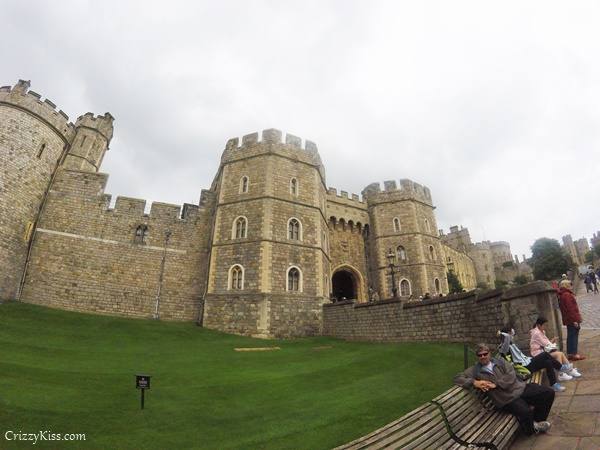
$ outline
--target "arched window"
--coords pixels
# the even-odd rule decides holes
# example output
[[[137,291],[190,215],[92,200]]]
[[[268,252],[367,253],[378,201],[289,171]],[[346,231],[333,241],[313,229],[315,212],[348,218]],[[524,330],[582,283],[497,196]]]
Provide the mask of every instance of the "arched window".
[[[298,219],[294,218],[290,218],[288,221],[288,239],[295,240],[302,240],[302,227],[301,223]]]
[[[293,266],[288,269],[287,275],[287,279],[286,290],[291,291],[302,292],[302,275],[300,269],[294,266]]]
[[[237,264],[231,267],[229,271],[228,284],[228,290],[244,290],[244,269],[241,265]]]
[[[430,224],[429,223],[428,219],[425,219],[424,221],[425,231],[429,233],[431,232]]]
[[[396,256],[398,261],[400,262],[404,262],[407,260],[406,251],[404,247],[402,246],[398,246],[396,250]]]
[[[232,239],[239,239],[247,237],[247,219],[241,215],[240,217],[236,218],[233,225],[232,232]]]
[[[298,181],[296,178],[292,178],[290,181],[290,192],[293,196],[297,196],[298,194],[298,187],[299,189]]]
[[[139,244],[146,244],[146,241],[148,233],[148,226],[144,224],[137,226],[135,233],[134,239],[134,243]]]
[[[403,296],[407,296],[411,295],[411,288],[410,283],[407,279],[403,279],[400,283],[400,295]]]
[[[249,179],[247,176],[243,176],[240,180],[240,184],[239,191],[241,193],[247,193],[249,188]]]
[[[430,260],[434,261],[435,259],[435,254],[434,247],[430,245],[429,248],[429,254]]]
[[[401,227],[399,218],[398,217],[394,217],[393,222],[394,231],[396,232],[400,232],[401,231]]]
[[[438,295],[441,291],[440,280],[437,278],[434,279],[435,290]]]

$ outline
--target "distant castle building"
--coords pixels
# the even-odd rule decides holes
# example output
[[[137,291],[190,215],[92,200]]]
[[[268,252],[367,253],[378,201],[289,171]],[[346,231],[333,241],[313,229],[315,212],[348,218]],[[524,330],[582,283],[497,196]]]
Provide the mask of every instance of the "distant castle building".
[[[452,226],[447,234],[440,230],[441,239],[443,244],[461,252],[469,257],[472,262],[475,276],[475,285],[493,288],[498,282],[509,283],[518,275],[523,275],[529,279],[532,279],[532,271],[523,258],[523,262],[519,263],[518,258],[512,256],[509,242],[502,241],[495,242],[485,241],[472,243],[468,229],[463,227]],[[470,287],[474,284],[469,279],[465,280],[461,275],[459,270],[459,279]],[[462,271],[469,270],[469,264]],[[449,269],[453,268],[449,264]]]
[[[585,258],[586,254],[590,251],[590,246],[588,240],[585,238],[581,238],[575,241],[574,242],[571,235],[567,235],[562,237],[563,245],[564,250],[570,255],[574,263],[578,266],[585,264]]]
[[[99,117],[87,112],[74,123],[50,101],[29,89],[30,82],[20,81],[13,87],[0,87],[0,156],[2,160],[0,187],[0,299],[14,299],[72,310],[176,320],[199,320],[208,328],[255,336],[299,336],[319,334],[323,304],[334,298],[367,302],[376,293],[379,298],[391,297],[394,286],[403,298],[417,298],[426,293],[433,295],[448,293],[447,270],[455,271],[468,290],[482,280],[493,287],[494,265],[511,260],[507,243],[472,244],[458,229],[440,239],[430,189],[408,180],[371,184],[364,189],[361,197],[326,187],[325,170],[314,143],[271,129],[227,141],[216,176],[209,189],[203,190],[198,204],[179,206],[156,202],[145,215],[145,200],[117,197],[114,209],[109,207],[111,196],[104,192],[108,175],[98,172],[113,135],[113,117],[108,113]],[[388,260],[391,256],[396,267],[395,286],[391,285]]]

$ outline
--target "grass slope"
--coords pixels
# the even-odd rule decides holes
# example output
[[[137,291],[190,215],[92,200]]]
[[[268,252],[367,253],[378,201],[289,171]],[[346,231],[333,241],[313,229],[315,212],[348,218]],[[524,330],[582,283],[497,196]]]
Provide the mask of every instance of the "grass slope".
[[[127,319],[74,313],[17,303],[0,304],[0,448],[32,448],[32,442],[5,441],[5,431],[32,433],[44,429],[56,433],[86,433],[86,442],[38,442],[34,448],[153,449],[327,449],[361,436],[389,422],[448,388],[453,375],[461,369],[462,349],[460,345],[436,344],[387,344],[353,343],[326,338],[266,341],[224,334],[200,328],[191,323],[174,323]],[[139,393],[134,386],[134,374],[141,372],[153,375],[151,389],[146,396],[146,410],[140,411]],[[233,347],[254,347],[279,345],[282,350],[266,352],[234,352]]]

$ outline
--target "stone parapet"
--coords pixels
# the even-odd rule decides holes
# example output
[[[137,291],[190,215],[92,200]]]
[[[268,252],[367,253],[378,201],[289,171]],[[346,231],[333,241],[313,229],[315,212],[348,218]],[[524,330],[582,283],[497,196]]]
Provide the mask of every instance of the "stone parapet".
[[[69,122],[69,117],[61,110],[56,110],[56,105],[47,98],[43,100],[40,94],[29,90],[30,82],[20,79],[14,87],[6,86],[0,87],[0,104],[9,105],[27,112],[35,116],[46,123],[62,136],[65,142],[71,142],[76,132],[75,125]]]
[[[516,331],[516,342],[523,349],[528,349],[529,332],[538,315],[544,315],[548,320],[547,333],[549,337],[562,335],[559,318],[556,312],[557,301],[555,293],[545,282],[535,282],[527,285],[503,291],[494,291],[480,295],[476,291],[419,302],[385,301],[362,304],[339,303],[327,305],[323,309],[323,335],[351,340],[386,342],[414,342],[418,341],[437,342],[486,342],[494,345],[498,342],[497,331],[505,326],[512,326]]]
[[[302,147],[302,139],[296,136],[290,134],[286,134],[285,142],[282,142],[283,133],[279,130],[273,129],[267,129],[262,131],[261,135],[257,132],[246,135],[242,137],[241,146],[239,138],[231,138],[227,142],[221,158],[221,164],[257,156],[262,154],[269,153],[277,154],[283,157],[309,164],[317,167],[321,176],[323,184],[325,184],[325,171],[316,144],[306,139]]]
[[[392,180],[384,182],[384,189],[382,190],[379,182],[373,183],[367,186],[362,192],[363,199],[367,201],[370,206],[381,203],[385,203],[406,200],[414,200],[419,201],[433,207],[431,195],[429,188],[407,179],[400,179],[400,187],[397,186],[396,181]]]

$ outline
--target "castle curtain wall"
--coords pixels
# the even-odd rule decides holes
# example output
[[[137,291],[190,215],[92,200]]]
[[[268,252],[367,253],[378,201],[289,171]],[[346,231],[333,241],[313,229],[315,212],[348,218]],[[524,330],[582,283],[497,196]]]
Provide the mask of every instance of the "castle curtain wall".
[[[159,316],[163,319],[194,320],[198,317],[206,270],[210,216],[205,209],[210,207],[210,193],[205,192],[204,208],[187,205],[184,217],[180,219],[180,207],[173,205],[154,203],[148,216],[144,214],[145,201],[123,197],[117,198],[115,209],[108,209],[110,197],[103,193],[107,178],[106,174],[66,170],[60,170],[52,191],[49,195],[46,209],[36,231],[21,301],[72,310],[141,317],[153,317],[160,284]],[[141,225],[147,226],[147,233],[141,242],[136,243],[136,228]],[[171,233],[165,249],[166,231]]]

